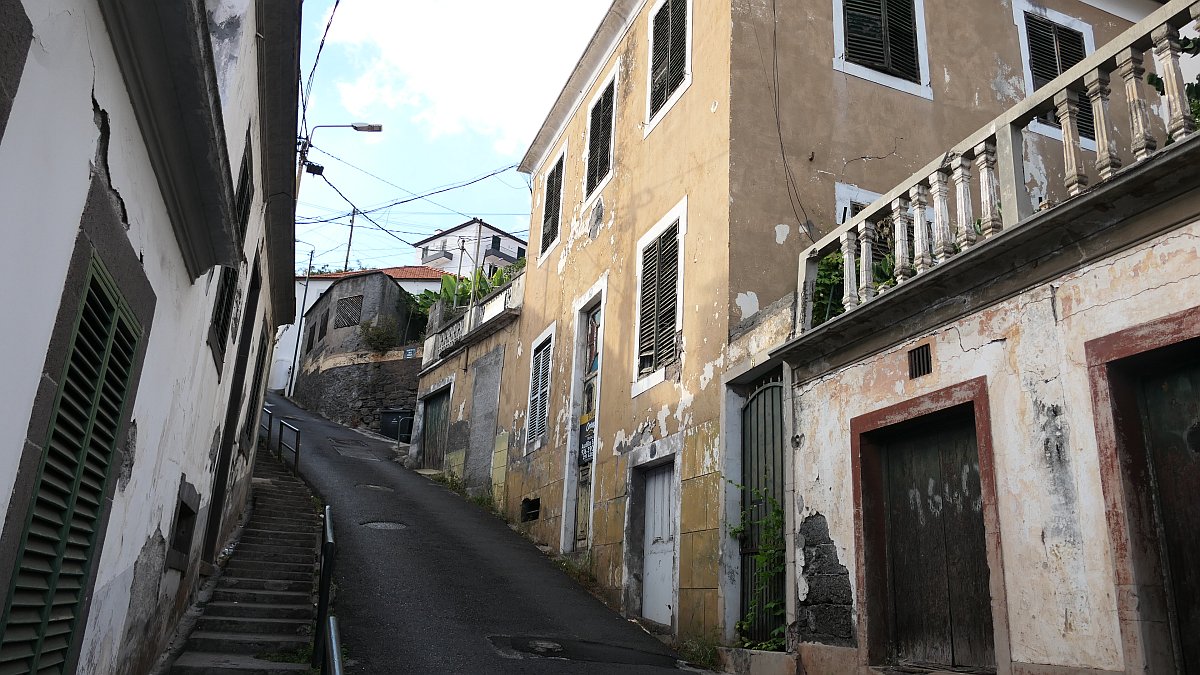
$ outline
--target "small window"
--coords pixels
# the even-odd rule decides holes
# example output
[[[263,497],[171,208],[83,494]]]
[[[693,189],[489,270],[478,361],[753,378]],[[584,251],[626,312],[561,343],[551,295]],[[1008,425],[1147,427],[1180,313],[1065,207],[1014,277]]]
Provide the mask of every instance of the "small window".
[[[219,361],[223,360],[231,327],[233,312],[237,293],[238,279],[238,273],[236,269],[222,266],[210,328],[210,342]]]
[[[586,184],[586,192],[590,196],[609,174],[611,169],[615,91],[615,80],[609,82],[591,109],[590,114]]]
[[[909,379],[914,379],[930,374],[932,370],[931,349],[929,344],[925,344],[908,351]]]
[[[353,326],[357,326],[361,323],[363,299],[362,295],[340,298],[336,306],[336,315],[334,328],[341,328]]]
[[[845,60],[887,74],[915,83],[920,83],[920,72],[915,0],[843,0],[843,13],[845,36]]]
[[[638,372],[639,376],[651,373],[675,361],[677,354],[675,341],[676,325],[676,311],[679,275],[679,221],[675,220],[662,234],[642,250],[642,275],[639,299]]]
[[[545,202],[543,212],[543,219],[540,248],[540,253],[545,254],[552,244],[557,240],[561,216],[564,164],[565,156],[559,158],[553,169],[547,175],[545,185]]]
[[[312,350],[315,342],[315,338],[316,330],[315,326],[311,325],[308,328],[305,350],[307,352]]]
[[[1028,65],[1035,91],[1041,88],[1084,59],[1087,53],[1085,39],[1082,32],[1056,23],[1041,15],[1026,12],[1024,16],[1028,41]],[[1078,111],[1078,123],[1081,136],[1091,139],[1095,139],[1094,114],[1086,96],[1082,96]],[[1037,119],[1043,123],[1055,127],[1061,127],[1056,114],[1049,111]]]
[[[199,495],[195,488],[185,480],[181,480],[170,544],[170,548],[167,553],[166,563],[168,568],[183,571],[187,570],[193,540],[199,501]]]
[[[252,158],[252,147],[249,137],[247,139],[243,154],[243,159],[240,170],[238,184],[235,196],[235,222],[238,239],[239,248],[244,247],[248,228],[248,224],[254,192]]]
[[[499,251],[501,247],[501,240],[499,236],[491,236],[491,249],[494,250]]]
[[[522,247],[518,247],[517,252],[517,259],[522,259],[526,257],[526,249]]]
[[[650,117],[653,118],[685,81],[687,73],[687,27],[688,23],[687,10],[688,0],[665,0],[654,16],[652,22],[651,47]]]
[[[535,348],[532,359],[530,391],[530,399],[527,417],[527,444],[532,445],[538,445],[542,443],[547,430],[548,410],[548,403],[550,388],[550,366],[552,338],[548,338]]]
[[[324,339],[328,331],[329,317],[329,311],[328,309],[321,313],[319,324],[319,330],[318,339]]]
[[[521,503],[521,522],[531,522],[540,519],[540,498],[532,498],[534,499],[524,498]]]

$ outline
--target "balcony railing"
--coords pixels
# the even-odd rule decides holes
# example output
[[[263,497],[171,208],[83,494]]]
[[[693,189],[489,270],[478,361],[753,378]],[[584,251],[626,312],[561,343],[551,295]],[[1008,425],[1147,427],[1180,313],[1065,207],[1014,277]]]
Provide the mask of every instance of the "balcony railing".
[[[846,314],[914,279],[1007,229],[1018,227],[1034,213],[1024,177],[1025,151],[1023,129],[1036,119],[1051,112],[1062,127],[1063,185],[1050,187],[1068,200],[1089,190],[1089,174],[1102,183],[1145,160],[1166,146],[1195,132],[1196,123],[1192,116],[1180,63],[1179,29],[1200,17],[1200,1],[1172,0],[920,170],[807,249],[800,257],[801,310],[797,316],[798,331],[812,330],[818,301],[827,307],[816,323],[828,318],[828,308],[838,299]],[[820,261],[841,252],[842,297],[816,297]],[[1153,65],[1161,81],[1165,128],[1151,117],[1151,96],[1146,78],[1146,52],[1153,51]],[[1079,113],[1082,105],[1090,106],[1094,119],[1096,151],[1089,173],[1080,136]],[[1127,127],[1127,133],[1114,133],[1119,124]],[[1117,78],[1116,101],[1110,82]]]
[[[501,319],[515,316],[522,303],[524,275],[518,275],[513,281],[479,301],[466,312],[448,322],[427,338],[422,366],[426,367],[436,362],[466,340],[491,334],[491,327],[499,327],[504,323]]]

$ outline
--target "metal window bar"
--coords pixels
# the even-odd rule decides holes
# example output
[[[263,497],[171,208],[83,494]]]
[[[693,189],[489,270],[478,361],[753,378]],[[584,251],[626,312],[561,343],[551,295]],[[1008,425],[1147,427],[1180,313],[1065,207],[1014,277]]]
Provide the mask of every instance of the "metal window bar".
[[[321,669],[322,675],[342,675],[343,669],[341,654],[341,641],[336,617],[330,616],[327,620],[327,624],[325,629],[329,647],[326,651],[326,657]]]
[[[340,647],[336,644],[337,640],[330,633],[322,629],[334,618],[329,616],[330,604],[330,593],[337,550],[333,532],[332,507],[326,504],[323,515],[324,521],[323,538],[319,556],[319,590],[312,660],[310,665],[322,668],[321,673],[331,672],[325,669],[329,662],[326,658],[326,650],[337,655],[338,667],[334,672],[340,673]]]
[[[299,475],[299,470],[301,446],[301,433],[298,428],[281,419],[279,423],[277,446],[281,460],[283,460],[283,452],[285,448],[292,453],[294,458],[293,465],[293,470],[294,474]],[[289,445],[285,442],[284,429],[291,429],[294,435],[294,445]]]

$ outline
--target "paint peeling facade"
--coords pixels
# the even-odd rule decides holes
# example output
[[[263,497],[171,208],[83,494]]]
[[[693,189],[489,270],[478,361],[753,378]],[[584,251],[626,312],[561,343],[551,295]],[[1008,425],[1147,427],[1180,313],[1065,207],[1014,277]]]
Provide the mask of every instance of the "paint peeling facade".
[[[148,673],[237,521],[247,501],[257,422],[274,329],[292,315],[293,199],[299,4],[284,2],[141,3],[2,0],[0,18],[7,36],[0,50],[0,194],[9,211],[0,232],[12,258],[0,275],[9,292],[0,303],[15,329],[5,341],[4,393],[0,395],[0,446],[11,449],[0,461],[0,512],[5,513],[0,568],[6,599],[0,626],[0,660],[10,672]],[[45,518],[50,517],[68,442],[61,439],[71,414],[91,415],[90,450],[77,458],[82,473],[69,514],[71,537],[57,563],[55,606],[70,613],[64,626],[28,623],[39,594],[26,592]],[[116,408],[68,409],[75,393],[89,386],[78,373],[91,367]],[[112,321],[112,342],[93,343],[88,321]],[[47,631],[63,636],[26,651],[23,635]],[[71,574],[78,576],[78,598],[66,606]],[[269,25],[256,21],[259,11],[273,16]]]

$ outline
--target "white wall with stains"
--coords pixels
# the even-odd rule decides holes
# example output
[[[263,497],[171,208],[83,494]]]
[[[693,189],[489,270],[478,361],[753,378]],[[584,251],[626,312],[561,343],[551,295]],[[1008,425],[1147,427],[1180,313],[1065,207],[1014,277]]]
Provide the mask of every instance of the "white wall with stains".
[[[987,377],[1012,658],[1013,662],[1117,670],[1124,668],[1118,623],[1113,560],[1106,522],[1084,346],[1088,341],[1195,306],[1200,298],[1200,223],[1193,223],[1095,263],[883,352],[799,385],[794,391],[796,432],[803,438],[795,459],[798,520],[817,512],[825,515],[840,558],[849,568],[856,560],[849,431],[852,418],[978,377]],[[930,340],[935,373],[915,380],[908,379],[906,350]],[[861,589],[855,588],[855,602],[861,602]]]

